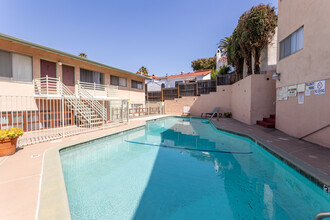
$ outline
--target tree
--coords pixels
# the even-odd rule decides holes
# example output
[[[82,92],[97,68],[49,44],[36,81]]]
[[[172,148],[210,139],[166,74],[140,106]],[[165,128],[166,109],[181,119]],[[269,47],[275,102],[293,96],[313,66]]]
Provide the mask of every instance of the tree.
[[[275,7],[271,7],[269,4],[265,5],[261,4],[250,9],[248,19],[245,28],[251,32],[249,40],[255,60],[255,74],[260,74],[260,58],[262,49],[270,43],[271,43],[273,37],[277,26],[277,22],[278,18],[275,11]]]
[[[234,67],[237,74],[240,74],[240,78],[242,78],[243,74],[244,57],[243,57],[241,53],[241,49],[238,40],[238,31],[236,27],[234,31],[232,34],[229,38],[227,52],[227,58],[228,64],[232,65]]]
[[[226,37],[222,39],[221,39],[219,43],[218,42],[218,47],[221,51],[222,55],[227,56],[228,46],[229,48],[230,37]]]
[[[144,75],[148,75],[148,69],[144,66],[142,66],[139,70],[139,72],[143,74]]]
[[[211,74],[211,79],[216,79],[217,75],[224,75],[229,73],[230,69],[230,67],[225,65],[222,66],[221,65],[219,70],[218,70],[215,68],[212,69]]]
[[[248,75],[252,74],[252,60],[251,56],[253,56],[255,61],[254,66],[254,70],[255,74],[260,74],[260,58],[262,49],[270,43],[274,35],[277,24],[277,16],[274,8],[269,5],[260,4],[243,13],[239,19],[238,24],[231,36],[220,40],[219,47],[223,52],[226,52],[228,63],[235,67],[237,73],[242,74],[243,70],[244,60],[246,64],[248,69],[247,70]]]
[[[79,53],[79,56],[83,58],[87,58],[87,55],[84,53]]]
[[[194,71],[210,69],[212,69],[216,67],[216,58],[215,56],[213,57],[207,58],[203,58],[192,61],[192,63],[191,65]]]

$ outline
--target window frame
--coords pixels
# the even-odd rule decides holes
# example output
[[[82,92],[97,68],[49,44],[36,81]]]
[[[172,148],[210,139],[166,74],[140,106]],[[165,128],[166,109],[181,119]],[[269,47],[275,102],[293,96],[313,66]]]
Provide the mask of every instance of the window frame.
[[[281,60],[289,56],[298,52],[303,49],[304,35],[304,26],[302,26],[281,41],[279,43],[279,60]],[[302,44],[303,45],[299,45],[299,39],[301,40]],[[295,45],[292,45],[292,43],[295,43]],[[295,40],[291,40],[294,38],[295,38]],[[301,35],[301,36],[299,35],[300,33]],[[302,37],[302,39],[299,38]]]
[[[127,78],[123,77],[121,77],[114,75],[110,75],[110,85],[124,87],[127,87]],[[111,78],[114,77],[118,78],[118,84],[114,84],[111,82],[113,82]],[[120,79],[124,79],[125,81],[125,86],[124,85],[120,85]]]
[[[143,82],[134,80],[131,80],[131,88],[138,89],[139,90],[143,90]],[[141,84],[141,88],[138,88],[138,85]],[[136,84],[136,87],[133,87],[134,84]]]
[[[101,72],[97,71],[89,70],[91,69],[80,68],[79,77],[80,75],[80,80],[81,82],[90,83],[95,83],[94,80],[94,72],[100,73],[100,85],[105,85],[105,74]],[[84,70],[89,72],[93,75],[91,77],[93,82],[89,82],[83,81],[81,79],[82,70]]]
[[[9,53],[9,59],[10,65],[9,63],[10,69],[10,77],[4,76],[0,76],[0,81],[6,82],[10,82],[25,83],[29,84],[33,83],[33,56],[28,55],[20,53],[18,53],[1,49],[0,50],[1,51],[8,53]],[[14,54],[18,54],[17,55],[29,57],[31,60],[31,81],[27,81],[15,80],[14,77],[14,67],[13,62],[14,64],[13,58],[14,60]]]

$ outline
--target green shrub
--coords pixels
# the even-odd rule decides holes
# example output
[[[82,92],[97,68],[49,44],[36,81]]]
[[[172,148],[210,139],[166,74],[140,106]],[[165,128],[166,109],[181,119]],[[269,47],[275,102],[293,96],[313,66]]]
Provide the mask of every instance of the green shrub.
[[[232,115],[232,113],[230,112],[225,112],[224,115],[225,117],[230,118]]]

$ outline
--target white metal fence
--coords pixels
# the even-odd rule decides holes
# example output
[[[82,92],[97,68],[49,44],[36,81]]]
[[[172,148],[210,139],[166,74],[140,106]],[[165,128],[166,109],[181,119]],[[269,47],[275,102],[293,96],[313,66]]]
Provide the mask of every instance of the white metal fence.
[[[54,97],[50,98],[45,97],[23,96],[0,96],[0,129],[4,129],[12,127],[18,127],[24,130],[23,136],[18,139],[18,146],[28,145],[52,140],[83,133],[111,127],[119,125],[119,123],[128,122],[130,118],[164,113],[163,107],[161,103],[146,103],[144,107],[136,108],[129,108],[129,102],[126,100],[97,100],[103,106],[105,119],[99,123],[86,123],[65,97]],[[97,115],[91,115],[93,121],[93,117],[98,118],[100,117]]]

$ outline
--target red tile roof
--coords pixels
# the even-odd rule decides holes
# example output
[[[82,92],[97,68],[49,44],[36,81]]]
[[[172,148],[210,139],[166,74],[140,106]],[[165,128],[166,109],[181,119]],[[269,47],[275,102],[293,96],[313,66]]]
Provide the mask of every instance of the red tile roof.
[[[187,73],[174,75],[170,75],[166,77],[167,76],[156,77],[158,76],[149,76],[155,79],[164,79],[169,78],[167,79],[178,78],[188,77],[199,76],[204,76],[210,73],[211,73],[211,69],[207,69],[209,70],[203,70]]]
[[[227,56],[222,56],[224,57],[220,57],[219,60],[220,61],[227,61]]]

